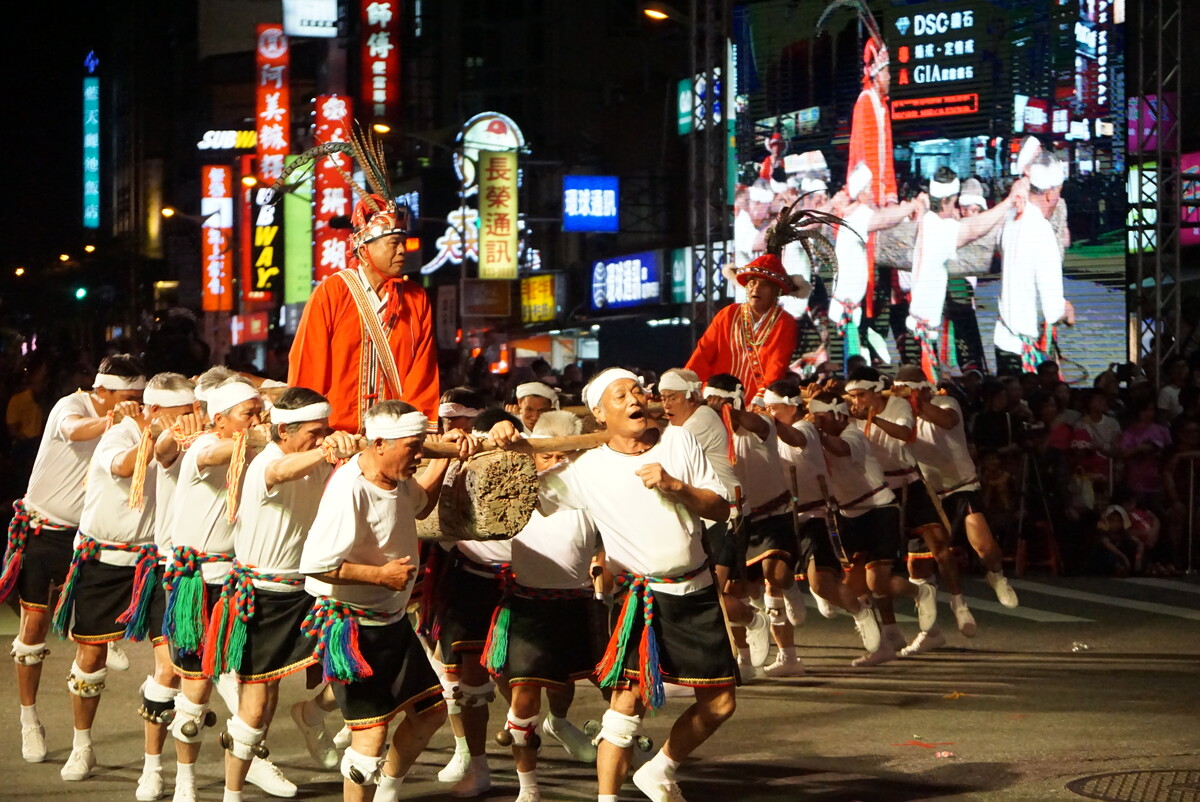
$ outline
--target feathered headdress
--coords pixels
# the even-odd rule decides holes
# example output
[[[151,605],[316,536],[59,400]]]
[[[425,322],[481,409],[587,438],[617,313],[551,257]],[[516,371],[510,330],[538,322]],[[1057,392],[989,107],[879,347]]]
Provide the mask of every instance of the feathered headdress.
[[[867,78],[873,78],[881,69],[889,64],[888,52],[879,25],[865,0],[832,0],[823,11],[816,24],[816,32],[820,33],[831,16],[840,9],[847,8],[852,9],[863,26],[867,30],[869,39],[864,47],[863,60],[863,68]]]
[[[814,265],[819,263],[836,264],[836,258],[833,243],[822,233],[821,226],[830,225],[841,225],[846,222],[838,216],[817,210],[800,208],[803,200],[797,200],[780,211],[775,221],[767,231],[765,238],[766,252],[736,272],[736,281],[743,286],[752,278],[759,278],[773,282],[785,293],[789,294],[797,290],[795,279],[787,274],[782,261],[782,254],[785,246],[793,242],[798,242]]]

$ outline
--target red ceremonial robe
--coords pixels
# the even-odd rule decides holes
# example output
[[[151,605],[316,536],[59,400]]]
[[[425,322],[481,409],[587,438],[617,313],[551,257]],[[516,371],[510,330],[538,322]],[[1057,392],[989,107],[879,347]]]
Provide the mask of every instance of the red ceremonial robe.
[[[894,166],[890,111],[888,104],[881,98],[876,90],[868,86],[860,94],[853,109],[847,178],[859,162],[865,162],[872,172],[871,186],[873,206],[881,209],[889,200],[897,199],[897,189]],[[876,234],[871,232],[867,237],[868,285],[865,298],[865,313],[867,317],[875,317],[874,303],[876,275],[874,262]]]
[[[327,396],[333,410],[329,425],[334,429],[351,432],[362,432],[362,415],[376,402],[398,397],[388,389],[381,366],[362,365],[363,343],[368,337],[349,289],[342,278],[331,274],[317,286],[306,306],[289,355],[288,385],[306,387]],[[435,420],[439,396],[439,377],[436,347],[433,340],[431,310],[425,289],[404,279],[390,285],[400,289],[401,321],[386,333],[401,381],[399,399],[411,404],[431,420]],[[377,392],[372,394],[369,384],[371,374],[376,378]]]
[[[712,375],[726,373],[736,376],[743,385],[747,404],[759,390],[786,376],[797,341],[797,324],[793,317],[780,309],[778,316],[764,342],[756,348],[745,344],[741,331],[741,325],[744,304],[730,304],[719,311],[697,344],[696,348],[685,367],[706,381]],[[761,382],[756,374],[755,356],[762,375]]]

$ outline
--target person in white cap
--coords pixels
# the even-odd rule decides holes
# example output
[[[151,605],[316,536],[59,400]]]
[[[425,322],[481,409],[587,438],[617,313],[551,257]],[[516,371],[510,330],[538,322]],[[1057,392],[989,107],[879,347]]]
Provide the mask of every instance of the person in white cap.
[[[515,392],[516,404],[516,409],[515,413],[520,419],[526,434],[531,433],[540,415],[545,412],[559,409],[560,405],[559,397],[555,389],[542,382],[534,381],[518,385]]]
[[[911,300],[905,324],[918,348],[906,355],[910,361],[919,360],[927,378],[936,381],[937,347],[941,337],[949,276],[947,263],[956,257],[959,248],[984,235],[1000,223],[1013,208],[1019,213],[1024,202],[1027,186],[1023,181],[1016,182],[1008,196],[991,210],[960,220],[957,215],[957,201],[961,191],[958,176],[947,167],[940,167],[929,183],[929,210],[922,215],[918,225],[912,260]]]
[[[1022,142],[1014,168],[1014,174],[1027,178],[1031,177],[1031,169],[1036,161],[1046,153],[1037,137],[1029,135]],[[1060,198],[1048,218],[1058,243],[1060,259],[1064,256],[1066,249],[1070,246],[1071,238],[1067,221],[1068,217],[1066,201]]]
[[[597,673],[602,686],[613,689],[610,706],[603,716],[597,746],[598,802],[615,802],[630,765],[633,747],[645,711],[665,704],[664,681],[694,687],[695,701],[677,720],[660,752],[633,774],[634,784],[654,802],[678,802],[683,798],[675,779],[676,767],[732,715],[735,708],[735,665],[716,588],[701,544],[701,519],[725,520],[730,512],[726,492],[695,439],[681,427],[656,428],[649,420],[646,394],[636,374],[615,367],[598,374],[585,390],[585,403],[610,434],[609,444],[584,453],[572,463],[545,474],[540,489],[540,508],[547,514],[563,509],[586,509],[599,529],[618,592],[621,613]]]
[[[315,664],[313,640],[301,627],[311,608],[311,598],[303,592],[303,578],[299,571],[301,551],[317,511],[323,489],[337,460],[346,460],[359,451],[360,437],[329,428],[330,406],[325,397],[307,388],[291,387],[280,395],[271,409],[270,441],[246,468],[238,517],[233,529],[233,568],[223,587],[210,625],[220,628],[228,620],[228,634],[217,632],[216,672],[234,671],[240,686],[239,707],[229,721],[221,740],[228,752],[225,768],[224,802],[239,802],[252,757],[266,754],[265,739],[278,699],[280,679]],[[307,702],[297,702],[291,711],[311,753],[323,761],[332,748],[323,738],[323,710],[315,723],[306,719]]]
[[[140,412],[126,416],[102,435],[89,464],[83,510],[71,565],[54,614],[54,630],[76,642],[76,654],[68,677],[75,727],[74,746],[60,773],[64,781],[81,781],[90,775],[96,764],[90,732],[106,682],[108,644],[123,639],[141,640],[152,633],[153,618],[162,619],[161,595],[156,600],[154,590],[158,577],[158,553],[154,543],[155,485],[149,475],[155,436],[177,416],[193,410],[194,399],[189,382],[181,375],[168,373],[155,375],[147,384]]]
[[[1041,362],[1052,357],[1054,334],[1053,329],[1058,323],[1074,324],[1074,308],[1064,297],[1060,243],[1049,220],[1060,202],[1061,188],[1065,178],[1065,164],[1051,153],[1040,153],[1028,167],[1030,185],[1029,198],[1022,215],[1006,222],[1001,238],[1002,262],[1001,288],[994,337],[997,373],[1012,372],[1035,372]]]
[[[55,588],[63,584],[70,564],[85,498],[85,478],[89,461],[106,429],[128,416],[140,414],[140,401],[145,384],[141,363],[129,354],[117,354],[103,359],[90,391],[81,390],[59,399],[48,416],[25,496],[15,503],[0,582],[0,602],[16,592],[20,607],[20,628],[12,644],[21,709],[20,714],[22,757],[29,762],[42,762],[46,756],[45,730],[35,709],[44,659],[49,653],[45,642],[50,624],[50,604]]]
[[[209,711],[215,653],[206,646],[212,608],[232,567],[232,535],[245,466],[267,439],[259,427],[263,404],[256,388],[247,380],[237,375],[206,391],[204,402],[212,421],[211,430],[198,437],[183,455],[173,505],[171,529],[172,553],[166,568],[167,607],[163,630],[171,650],[172,663],[181,680],[181,692],[175,701],[175,714],[169,728],[176,741],[177,765],[174,802],[190,802],[196,798],[195,764],[206,727],[215,725],[215,715]]]
[[[408,770],[445,719],[442,687],[405,613],[419,567],[416,520],[429,514],[436,506],[449,460],[435,458],[420,476],[416,475],[426,438],[458,443],[462,458],[477,450],[479,440],[457,429],[442,435],[427,435],[426,415],[403,401],[390,400],[377,403],[364,416],[366,447],[334,472],[324,492],[300,558],[300,573],[305,576],[305,590],[314,599],[305,627],[317,642],[317,655],[352,735],[340,764],[344,799],[395,802]],[[400,713],[405,714],[389,742],[389,723]]]
[[[958,249],[957,257],[948,263],[949,278],[944,315],[953,331],[958,368],[966,370],[969,365],[985,365],[985,354],[976,311],[975,294],[979,276],[990,272],[994,257],[998,252],[1001,226],[995,226],[986,234]],[[958,202],[959,217],[965,220],[988,211],[988,202],[985,197],[983,184],[975,176],[963,180]]]

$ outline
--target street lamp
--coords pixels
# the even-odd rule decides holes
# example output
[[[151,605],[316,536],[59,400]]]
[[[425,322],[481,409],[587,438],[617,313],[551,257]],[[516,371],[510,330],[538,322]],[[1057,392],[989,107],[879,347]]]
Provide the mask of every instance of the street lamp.
[[[93,244],[89,244],[84,246],[84,252],[91,253],[95,252],[96,248]]]
[[[177,213],[175,208],[170,206],[166,206],[161,209],[161,215],[165,218],[169,218],[173,217]]]
[[[665,3],[654,0],[643,3],[642,11],[645,16],[655,21],[662,21],[673,18],[678,21],[685,21],[686,17],[682,12]]]
[[[381,122],[375,122],[372,126],[373,132],[380,134],[388,134],[391,130],[391,126],[385,122],[379,121]]]
[[[59,261],[65,263],[70,260],[70,256],[65,253],[59,255]]]
[[[20,277],[25,274],[25,269],[22,267],[17,267],[14,272],[15,276]]]

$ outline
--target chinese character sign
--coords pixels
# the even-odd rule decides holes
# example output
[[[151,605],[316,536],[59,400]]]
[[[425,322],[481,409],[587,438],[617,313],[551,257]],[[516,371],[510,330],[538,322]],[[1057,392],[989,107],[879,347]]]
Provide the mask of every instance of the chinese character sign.
[[[99,122],[100,104],[100,87],[98,78],[91,76],[84,78],[83,129],[83,227],[96,230],[100,224],[100,132]]]
[[[295,192],[286,193],[281,204],[283,208],[286,270],[284,274],[283,295],[284,304],[301,304],[307,301],[312,291],[313,263],[313,220],[311,198],[313,187],[313,179],[310,172]],[[288,163],[294,160],[295,156],[288,156]]]
[[[521,280],[521,310],[523,323],[533,323],[553,321],[557,316],[555,278],[554,274],[542,274],[529,277]]]
[[[373,119],[397,120],[399,116],[401,54],[400,16],[401,6],[400,0],[361,0],[361,102],[367,106]]]
[[[618,213],[619,179],[614,176],[598,176],[564,175],[563,216],[563,230],[585,232],[618,232]]]
[[[661,256],[659,251],[651,251],[595,262],[592,272],[592,309],[597,310],[659,303],[661,299]]]
[[[517,152],[479,151],[479,218],[480,222],[479,249],[479,277],[486,279],[516,279],[518,271],[517,178]]]
[[[290,150],[289,46],[288,40],[279,24],[260,24],[257,29],[256,68],[256,102],[257,168],[259,181],[266,184],[274,182],[282,172],[285,158]]]
[[[201,233],[202,307],[205,312],[233,311],[232,260],[230,250],[233,234],[233,188],[232,169],[227,165],[209,165],[201,168],[201,214],[203,218]]]
[[[350,232],[348,227],[333,228],[331,222],[335,218],[350,217],[355,201],[353,192],[337,168],[349,175],[353,170],[352,160],[347,154],[335,153],[320,159],[314,168],[315,184],[313,199],[313,233],[315,274],[318,281],[346,267]],[[317,97],[314,142],[321,143],[349,141],[353,118],[350,98],[337,95],[322,95]]]

